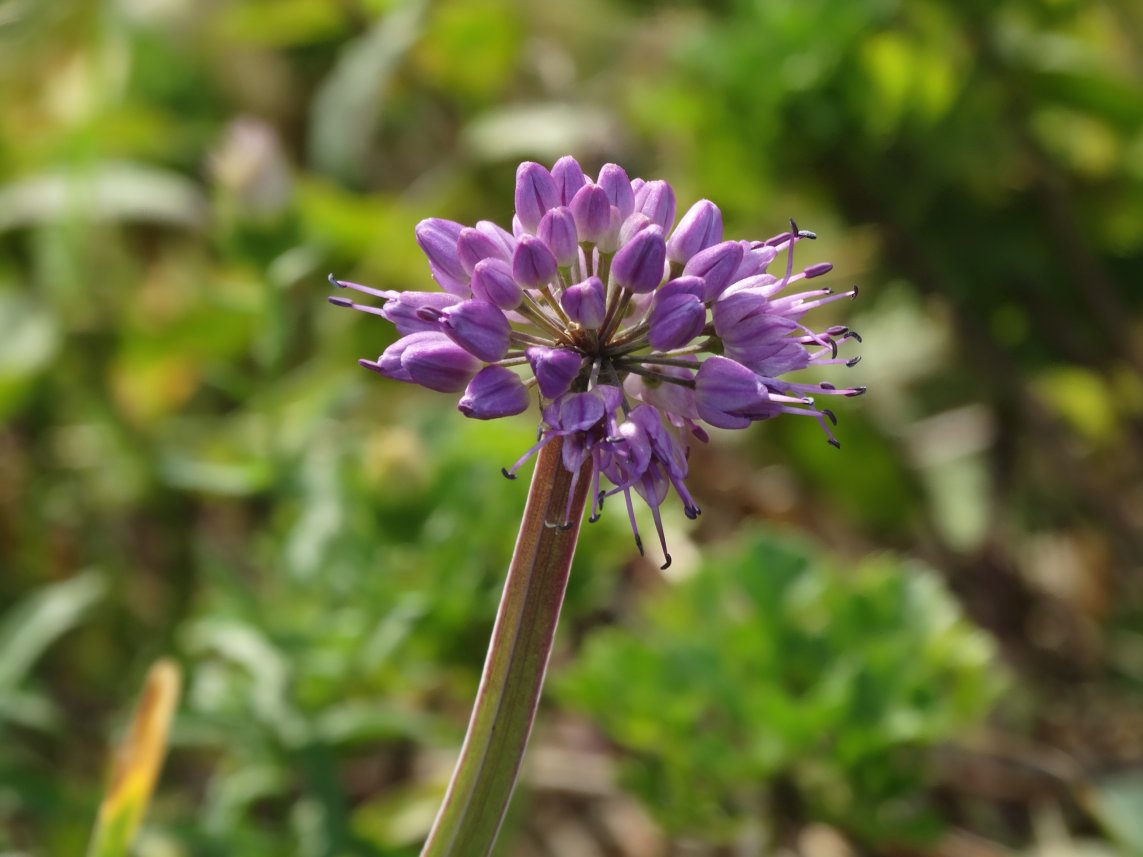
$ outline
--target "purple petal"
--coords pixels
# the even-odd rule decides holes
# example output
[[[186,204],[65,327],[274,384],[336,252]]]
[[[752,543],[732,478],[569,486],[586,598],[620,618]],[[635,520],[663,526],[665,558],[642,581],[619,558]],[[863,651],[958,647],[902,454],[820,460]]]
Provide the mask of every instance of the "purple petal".
[[[573,197],[569,205],[573,215],[580,240],[592,243],[598,242],[609,230],[611,223],[611,204],[605,191],[597,185],[592,184],[581,187]]]
[[[716,300],[731,282],[742,261],[744,250],[740,242],[734,241],[724,241],[700,251],[692,256],[686,263],[683,269],[684,274],[704,277],[706,289],[703,299],[708,303]]]
[[[430,218],[419,222],[415,228],[415,239],[429,261],[432,275],[445,291],[466,297],[469,292],[468,275],[460,261],[457,244],[461,232],[464,228],[461,224],[441,218]]]
[[[676,201],[674,191],[667,181],[656,180],[643,183],[635,193],[635,210],[645,215],[654,223],[662,228],[665,233],[669,232],[674,223],[676,212]]]
[[[466,417],[485,420],[503,417],[521,413],[527,409],[530,401],[527,389],[520,377],[506,367],[491,365],[480,370],[468,385],[457,407]]]
[[[534,346],[526,349],[525,354],[536,378],[542,395],[549,399],[555,399],[567,392],[572,382],[578,376],[584,359],[580,353],[568,349]]]
[[[484,259],[476,265],[472,278],[472,292],[475,297],[489,302],[504,310],[512,310],[519,306],[523,299],[523,290],[513,277],[510,265],[499,259]]]
[[[537,230],[538,237],[547,245],[554,255],[560,267],[569,267],[578,257],[578,237],[574,217],[570,209],[564,205],[549,211],[542,217]]]
[[[517,169],[515,196],[515,211],[521,225],[526,231],[534,234],[543,215],[549,210],[561,204],[559,191],[551,173],[540,164],[533,162],[524,162]]]
[[[530,235],[523,235],[519,241],[512,262],[512,273],[515,280],[524,288],[536,288],[553,280],[557,273],[557,261],[551,250],[540,238]]]
[[[502,359],[509,348],[511,327],[503,312],[494,303],[475,299],[465,301],[448,308],[442,313],[441,322],[443,331],[455,342],[482,362],[492,362]]]
[[[721,212],[713,202],[704,199],[695,203],[682,218],[668,241],[668,257],[672,263],[684,264],[697,253],[721,241],[723,230]]]
[[[570,156],[563,156],[553,166],[551,173],[558,189],[560,205],[569,205],[573,197],[586,183],[586,179],[582,169],[576,160]]]
[[[631,215],[635,207],[635,200],[630,181],[626,172],[622,167],[612,163],[607,163],[601,168],[598,178],[597,183],[606,193],[610,203],[619,209],[621,219],[625,219]]]
[[[605,318],[605,286],[598,277],[592,276],[583,282],[567,288],[560,297],[561,306],[571,319],[587,328],[599,328]]]
[[[646,293],[654,290],[663,280],[666,255],[666,246],[662,230],[656,226],[649,226],[638,233],[617,252],[613,260],[611,272],[616,282],[622,287],[636,293]]]

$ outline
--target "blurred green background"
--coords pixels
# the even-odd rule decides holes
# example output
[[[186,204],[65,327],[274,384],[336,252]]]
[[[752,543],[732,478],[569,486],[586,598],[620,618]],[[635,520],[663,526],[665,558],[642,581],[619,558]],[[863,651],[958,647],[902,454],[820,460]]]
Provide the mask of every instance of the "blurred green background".
[[[534,438],[535,413],[489,425],[461,419],[449,398],[378,379],[354,365],[392,341],[387,324],[326,305],[327,272],[388,288],[425,288],[429,277],[411,230],[423,216],[510,221],[515,163],[575,154],[590,172],[607,160],[674,184],[683,207],[703,195],[721,204],[731,237],[767,238],[793,218],[820,236],[799,261],[834,260],[833,286],[862,285],[861,299],[825,314],[862,332],[862,365],[828,378],[870,385],[868,397],[841,403],[838,453],[813,425],[792,418],[719,437],[693,454],[691,486],[705,513],[692,524],[670,503],[671,578],[635,554],[620,508],[585,530],[530,759],[498,851],[512,857],[798,854],[1143,855],[1143,7],[1132,0],[729,0],[714,2],[459,0],[5,0],[0,3],[0,855],[80,854],[102,790],[107,754],[150,662],[173,653],[189,676],[170,758],[136,852],[140,855],[415,855],[439,800],[467,718],[526,487],[498,475]]]

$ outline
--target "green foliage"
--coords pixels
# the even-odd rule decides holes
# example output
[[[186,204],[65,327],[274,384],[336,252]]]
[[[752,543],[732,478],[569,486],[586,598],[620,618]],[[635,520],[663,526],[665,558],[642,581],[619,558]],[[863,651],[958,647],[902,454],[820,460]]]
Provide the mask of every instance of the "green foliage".
[[[995,695],[989,641],[964,620],[930,570],[881,555],[850,568],[790,540],[762,534],[708,559],[692,576],[646,600],[630,624],[593,634],[578,662],[560,677],[559,698],[590,715],[624,751],[623,776],[667,829],[708,839],[729,839],[764,806],[770,806],[774,822],[826,821],[873,842],[930,840],[941,828],[924,792],[926,751],[976,722]]]

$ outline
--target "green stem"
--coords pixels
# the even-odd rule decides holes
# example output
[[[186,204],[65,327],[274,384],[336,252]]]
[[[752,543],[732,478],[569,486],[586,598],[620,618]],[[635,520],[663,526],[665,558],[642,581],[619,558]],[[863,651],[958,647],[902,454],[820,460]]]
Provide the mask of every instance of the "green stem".
[[[574,476],[564,469],[561,457],[563,438],[559,438],[545,445],[538,457],[513,557],[509,568],[475,704],[460,755],[442,805],[422,851],[422,857],[478,857],[490,853],[510,799],[535,716],[591,480],[590,461],[585,463],[576,482],[569,517],[564,521]]]

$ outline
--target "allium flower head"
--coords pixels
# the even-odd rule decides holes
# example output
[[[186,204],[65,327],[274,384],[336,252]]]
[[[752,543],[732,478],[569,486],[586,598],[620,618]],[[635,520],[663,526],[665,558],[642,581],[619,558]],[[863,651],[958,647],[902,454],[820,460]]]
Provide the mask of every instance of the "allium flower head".
[[[691,519],[700,511],[685,485],[690,443],[708,440],[703,424],[734,430],[784,413],[817,420],[831,445],[840,446],[829,427],[837,421],[814,397],[860,395],[865,388],[796,382],[782,377],[795,370],[858,362],[838,356],[838,344],[861,337],[844,326],[815,331],[803,319],[815,307],[857,294],[857,288],[838,293],[804,284],[829,272],[831,265],[819,264],[794,271],[794,246],[815,235],[795,227],[765,241],[724,240],[721,211],[711,200],[698,200],[675,222],[675,193],[666,181],[631,181],[621,166],[606,164],[593,182],[573,159],[565,156],[551,170],[530,161],[518,167],[512,234],[485,220],[470,228],[438,217],[420,222],[414,232],[442,292],[394,292],[331,278],[334,284],[381,300],[380,308],[336,295],[331,303],[380,315],[395,325],[401,337],[375,360],[360,360],[363,366],[389,378],[462,395],[457,406],[466,417],[491,420],[527,410],[533,388],[541,404],[539,441],[503,473],[511,478],[544,445],[563,437],[563,465],[578,478],[587,463],[593,482],[591,520],[597,520],[605,498],[622,494],[638,547],[643,550],[634,513],[633,492],[649,506],[669,565],[659,507],[673,488]],[[771,274],[769,266],[784,256],[784,269]]]

